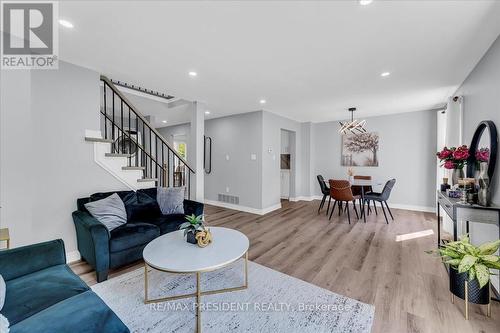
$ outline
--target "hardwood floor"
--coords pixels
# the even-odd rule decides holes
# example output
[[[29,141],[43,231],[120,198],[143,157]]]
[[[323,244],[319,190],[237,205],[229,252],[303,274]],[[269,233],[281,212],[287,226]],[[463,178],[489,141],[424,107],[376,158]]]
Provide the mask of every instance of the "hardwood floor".
[[[464,319],[464,302],[456,299],[455,304],[451,303],[446,272],[441,262],[423,251],[435,248],[436,234],[398,242],[395,236],[431,229],[435,230],[435,218],[434,214],[393,209],[394,220],[387,225],[380,211],[378,216],[370,215],[365,223],[358,221],[348,224],[347,217],[334,214],[330,222],[325,215],[325,210],[318,216],[317,211],[319,201],[308,202],[283,202],[283,208],[263,216],[259,216],[212,206],[206,206],[206,218],[209,225],[230,227],[245,233],[250,239],[249,259],[263,265],[335,292],[375,306],[375,318],[372,332],[498,332],[500,325],[500,304],[492,301],[492,318],[486,317],[486,306],[471,305],[469,322]],[[95,284],[95,276],[86,263],[76,263],[71,266],[88,284]],[[111,277],[138,268],[142,263],[138,263],[111,273]]]

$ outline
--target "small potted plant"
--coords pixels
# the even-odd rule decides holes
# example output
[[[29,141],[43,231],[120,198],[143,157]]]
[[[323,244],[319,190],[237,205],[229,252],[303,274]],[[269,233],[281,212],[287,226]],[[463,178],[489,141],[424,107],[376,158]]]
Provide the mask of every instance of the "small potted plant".
[[[489,304],[490,300],[490,269],[500,269],[500,257],[494,254],[500,246],[500,240],[485,243],[479,246],[471,245],[468,235],[464,235],[459,241],[449,242],[436,251],[428,251],[428,253],[437,253],[442,259],[444,263],[449,265],[450,270],[449,279],[450,292],[454,295],[466,301],[466,319],[468,319],[468,302],[479,304]],[[490,311],[490,307],[488,305],[488,315]]]
[[[452,173],[452,185],[458,184],[458,178],[464,178],[465,174],[463,168],[467,164],[467,160],[469,156],[469,149],[465,144],[457,148],[455,147],[447,148],[449,147],[444,147],[441,151],[436,154],[438,159],[443,163],[440,165],[449,170],[453,170]]]
[[[190,215],[186,215],[186,218],[187,222],[182,223],[179,229],[184,231],[184,235],[186,238],[187,242],[193,244],[197,244],[196,233],[205,231],[204,223],[203,219],[203,215],[195,216],[197,215],[194,214]]]

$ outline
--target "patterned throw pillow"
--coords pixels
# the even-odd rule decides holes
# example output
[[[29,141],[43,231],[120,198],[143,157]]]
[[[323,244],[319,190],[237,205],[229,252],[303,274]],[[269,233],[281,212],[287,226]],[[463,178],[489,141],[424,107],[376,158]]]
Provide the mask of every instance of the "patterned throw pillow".
[[[157,200],[163,215],[178,214],[184,214],[184,208],[183,204],[185,196],[185,187],[167,187],[169,188],[158,187],[157,192]]]
[[[114,193],[108,197],[97,201],[90,202],[85,204],[85,208],[88,210],[91,215],[104,225],[110,231],[124,224],[126,224],[127,220],[127,215],[124,203],[118,194]]]

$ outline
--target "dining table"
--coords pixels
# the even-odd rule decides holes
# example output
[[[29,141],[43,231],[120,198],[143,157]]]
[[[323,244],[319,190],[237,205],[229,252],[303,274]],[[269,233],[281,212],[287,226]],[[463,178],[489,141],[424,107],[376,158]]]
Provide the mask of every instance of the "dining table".
[[[350,182],[351,187],[356,186],[361,188],[361,197],[362,201],[361,216],[362,216],[365,223],[366,223],[365,204],[365,199],[364,199],[366,191],[366,188],[371,187],[373,188],[379,186],[383,186],[386,182],[387,181],[379,180],[355,179],[351,179]]]

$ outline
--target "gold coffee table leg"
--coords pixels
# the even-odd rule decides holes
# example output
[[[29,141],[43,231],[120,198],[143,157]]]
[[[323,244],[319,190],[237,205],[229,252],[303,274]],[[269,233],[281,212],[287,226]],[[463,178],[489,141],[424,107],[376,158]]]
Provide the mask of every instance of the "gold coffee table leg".
[[[197,333],[201,333],[201,295],[200,278],[200,274],[198,271],[196,274],[196,283],[197,287],[196,298],[196,308],[197,306],[196,313],[197,320],[196,327],[196,331]]]
[[[187,298],[194,297],[196,298],[196,332],[200,333],[202,329],[201,324],[201,297],[205,295],[211,295],[228,292],[243,290],[248,288],[248,252],[246,252],[244,256],[244,285],[237,287],[226,288],[215,290],[201,291],[201,272],[196,272],[196,292],[194,293],[181,295],[162,297],[161,298],[149,299],[148,294],[148,278],[149,280],[148,271],[149,265],[145,262],[145,280],[144,289],[145,293],[144,302],[146,304],[163,302]],[[153,267],[150,268],[168,273],[175,273],[177,272],[172,272],[160,270]],[[186,274],[184,273],[176,273],[179,274]]]
[[[148,266],[145,262],[145,290],[145,299],[144,303],[148,304]]]

